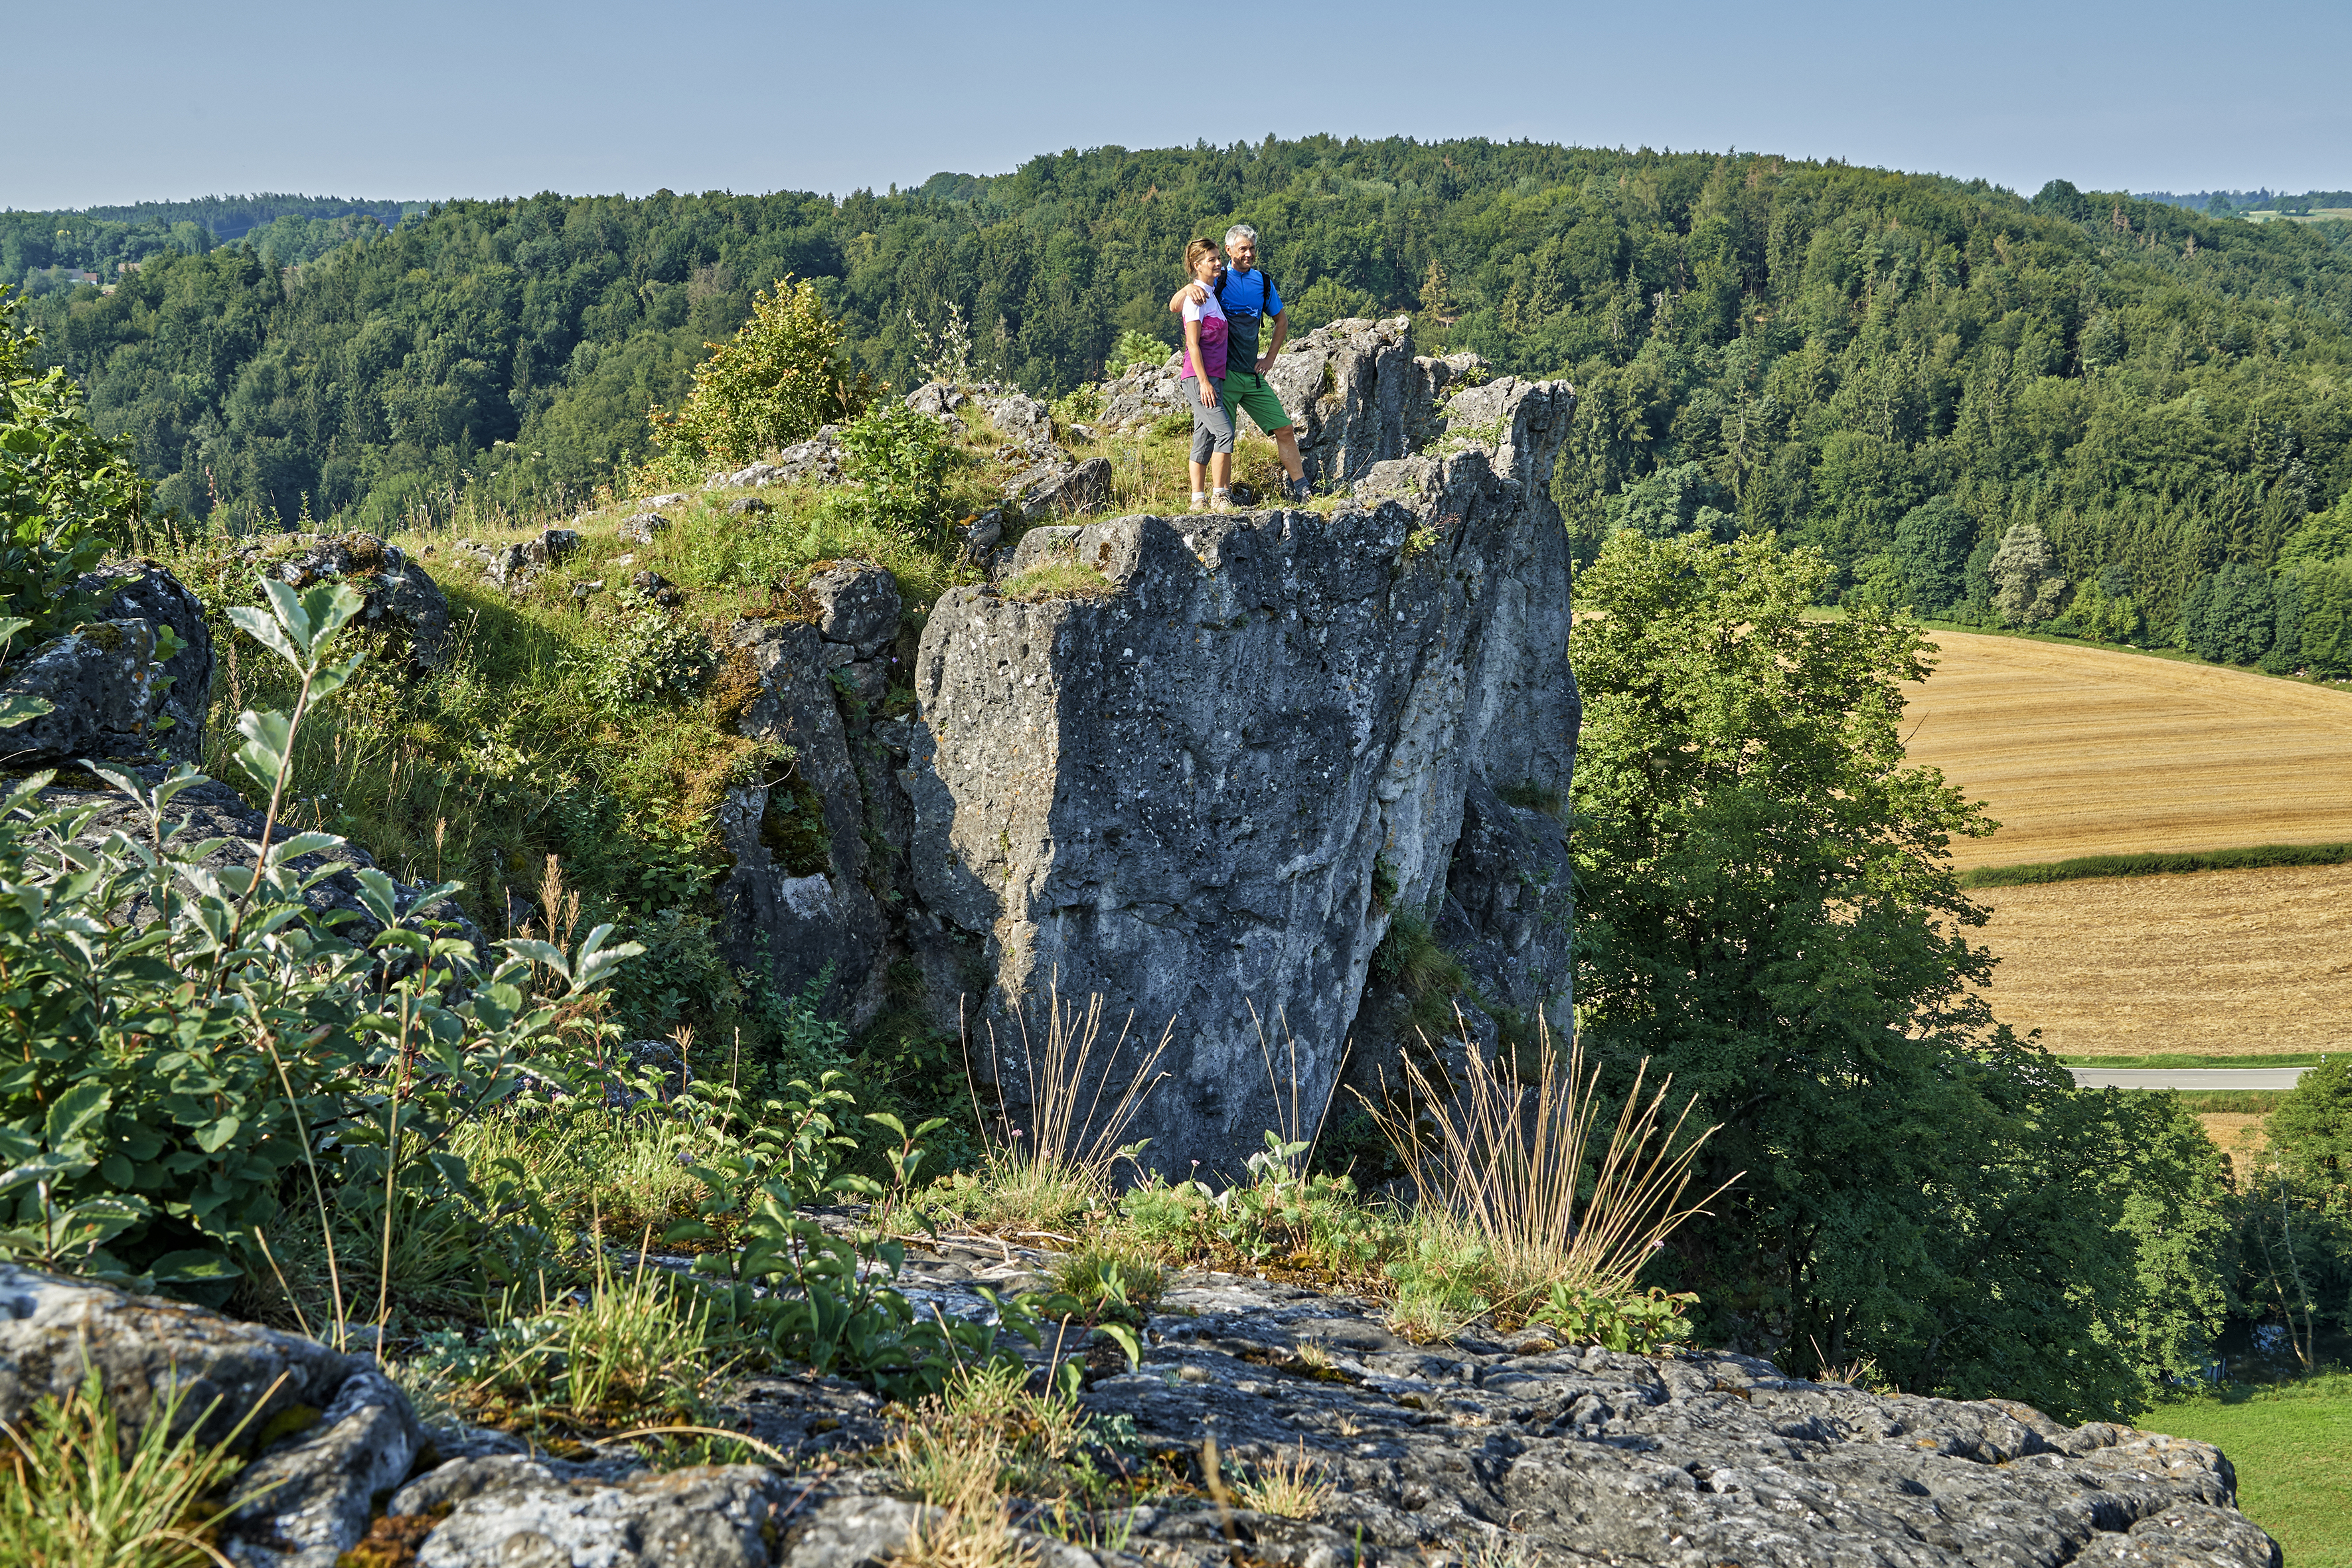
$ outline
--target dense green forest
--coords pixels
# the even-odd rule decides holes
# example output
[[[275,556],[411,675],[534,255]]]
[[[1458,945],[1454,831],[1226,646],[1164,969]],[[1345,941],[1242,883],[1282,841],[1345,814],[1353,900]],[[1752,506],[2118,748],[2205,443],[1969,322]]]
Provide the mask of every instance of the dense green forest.
[[[1233,147],[1048,154],[1001,178],[947,174],[886,195],[563,198],[449,203],[291,269],[266,242],[162,251],[107,296],[87,287],[33,301],[50,352],[89,385],[100,426],[131,439],[159,509],[247,527],[338,517],[379,527],[446,515],[467,489],[516,504],[563,505],[648,454],[647,405],[678,398],[693,364],[747,315],[752,293],[787,273],[814,279],[865,370],[899,385],[917,379],[919,334],[954,308],[972,323],[980,367],[1052,395],[1096,375],[1123,329],[1171,336],[1164,304],[1185,238],[1251,220],[1300,322],[1411,309],[1426,346],[1476,349],[1506,371],[1572,378],[1584,401],[1557,491],[1586,552],[1612,530],[1775,531],[1821,544],[1841,569],[1834,589],[1963,618],[2047,621],[2125,640],[2180,640],[2197,603],[2225,603],[2229,647],[2294,662],[2284,632],[2310,619],[2277,569],[2289,539],[2352,487],[2352,224],[2251,223],[2053,182],[2030,201],[1984,183],[1743,155],[1314,138]],[[2216,585],[2232,565],[2277,588],[2262,605]],[[2021,542],[2004,579],[1994,558],[2011,535]]]
[[[78,273],[97,273],[101,285],[118,281],[123,263],[142,264],[163,253],[202,254],[225,242],[245,241],[272,266],[298,266],[397,226],[406,215],[425,211],[425,204],[266,194],[88,208],[72,212],[0,211],[0,282],[35,294],[72,288]]]

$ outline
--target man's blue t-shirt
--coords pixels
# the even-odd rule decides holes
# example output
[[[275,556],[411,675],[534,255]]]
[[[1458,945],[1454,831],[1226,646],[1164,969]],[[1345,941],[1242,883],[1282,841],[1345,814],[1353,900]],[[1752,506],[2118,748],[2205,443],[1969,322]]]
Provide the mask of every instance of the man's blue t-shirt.
[[[1216,292],[1229,323],[1229,364],[1236,369],[1253,369],[1261,353],[1258,341],[1262,320],[1281,314],[1285,307],[1276,287],[1262,269],[1244,272],[1230,269],[1223,273]]]

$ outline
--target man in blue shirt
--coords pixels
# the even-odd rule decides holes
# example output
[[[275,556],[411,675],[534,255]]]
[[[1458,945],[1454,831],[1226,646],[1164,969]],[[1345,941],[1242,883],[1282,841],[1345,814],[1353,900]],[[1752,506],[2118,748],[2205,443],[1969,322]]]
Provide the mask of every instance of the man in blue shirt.
[[[1229,417],[1236,409],[1247,412],[1259,428],[1274,439],[1287,479],[1286,499],[1302,504],[1310,497],[1292,420],[1265,377],[1287,336],[1286,310],[1274,281],[1256,267],[1257,232],[1246,224],[1235,224],[1223,237],[1231,267],[1220,277],[1215,291],[1227,320],[1229,345],[1223,404]],[[1169,303],[1171,311],[1180,311],[1188,297],[1199,304],[1210,291],[1197,281],[1178,291]],[[1261,323],[1270,315],[1274,322],[1273,342],[1260,350]]]

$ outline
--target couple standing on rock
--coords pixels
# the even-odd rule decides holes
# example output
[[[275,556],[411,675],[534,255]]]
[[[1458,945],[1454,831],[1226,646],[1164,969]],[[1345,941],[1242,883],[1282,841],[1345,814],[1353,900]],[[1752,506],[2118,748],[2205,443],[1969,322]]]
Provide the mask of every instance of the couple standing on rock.
[[[1184,380],[1192,382],[1193,436],[1190,466],[1192,510],[1230,510],[1236,412],[1244,412],[1276,441],[1286,476],[1285,499],[1303,504],[1310,495],[1292,421],[1266,378],[1287,334],[1286,310],[1273,280],[1256,268],[1256,230],[1237,223],[1223,237],[1234,267],[1229,271],[1215,244],[1196,238],[1185,249],[1185,267],[1192,279],[1170,301],[1171,311],[1181,311],[1184,324]],[[1271,317],[1275,336],[1261,355],[1258,342],[1262,323]]]

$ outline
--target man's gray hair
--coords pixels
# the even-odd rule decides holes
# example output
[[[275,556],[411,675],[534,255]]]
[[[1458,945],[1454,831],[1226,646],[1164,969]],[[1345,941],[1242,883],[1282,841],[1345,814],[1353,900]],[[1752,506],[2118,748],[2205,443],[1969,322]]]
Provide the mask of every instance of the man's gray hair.
[[[1223,237],[1223,242],[1228,248],[1238,240],[1245,239],[1255,245],[1259,237],[1255,227],[1246,224],[1235,224],[1227,230]]]

